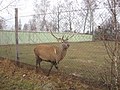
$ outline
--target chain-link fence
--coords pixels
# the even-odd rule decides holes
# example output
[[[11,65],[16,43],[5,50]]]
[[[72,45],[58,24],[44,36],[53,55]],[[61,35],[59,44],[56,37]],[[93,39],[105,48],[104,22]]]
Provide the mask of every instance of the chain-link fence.
[[[110,57],[111,57],[108,53],[108,47],[111,51],[114,47],[114,42],[115,38],[112,37],[112,40],[105,37],[111,37],[115,32],[112,31],[112,20],[110,15],[104,19],[98,28],[97,24],[88,20],[87,24],[80,24],[83,22],[78,21],[78,18],[73,18],[69,17],[69,19],[61,19],[63,20],[59,22],[58,23],[56,18],[54,17],[56,13],[49,13],[47,14],[37,14],[37,16],[33,15],[23,16],[19,17],[21,21],[28,17],[32,17],[32,19],[28,22],[30,23],[24,24],[22,28],[21,26],[21,22],[17,23],[19,24],[18,31],[18,53],[19,61],[22,62],[33,65],[35,65],[35,60],[34,49],[37,45],[41,44],[54,45],[58,46],[62,43],[58,41],[51,34],[51,30],[55,36],[59,38],[63,37],[61,36],[68,37],[75,35],[68,40],[70,44],[70,46],[64,59],[60,62],[58,66],[61,72],[65,74],[76,76],[88,81],[89,82],[99,82],[99,84],[109,86],[111,82],[111,75],[110,77],[111,71],[111,61]],[[7,58],[12,60],[16,60],[16,44],[15,31],[13,28],[10,30],[0,30],[0,57]],[[61,16],[63,17],[64,15],[72,13],[71,15],[77,13],[78,17],[81,11],[79,10],[74,10],[70,11],[66,11],[62,12]],[[50,66],[50,64],[46,62],[42,62],[44,63],[41,63],[41,67],[47,70],[49,70]],[[95,14],[96,16],[96,20],[99,18],[103,19],[103,18],[105,14],[103,13],[101,15]],[[109,43],[107,49],[104,40]],[[36,16],[40,20],[36,21]],[[119,26],[119,22],[117,22],[118,28]],[[114,53],[110,51],[111,55]],[[100,9],[98,8],[97,10],[101,10],[101,7]],[[54,72],[57,69],[53,69]],[[103,17],[100,16],[104,14]],[[89,23],[91,25],[86,25]],[[118,71],[119,69],[119,64],[118,66]],[[118,73],[118,77],[120,76]],[[93,21],[93,16],[92,19]],[[100,31],[103,30],[102,32]]]
[[[27,48],[31,48],[30,51],[31,51],[30,55],[33,54],[33,49],[36,45],[37,44],[46,43],[50,44],[54,43],[58,43],[58,40],[57,42],[56,38],[53,37],[50,32],[33,32],[23,31],[19,31],[18,34],[18,39],[19,47],[18,45],[19,53],[20,62],[24,62],[25,58],[26,59],[29,57],[23,57],[20,55],[24,55],[22,56],[26,55],[27,53],[29,56],[29,51],[28,51],[29,49]],[[1,46],[1,52],[0,56],[3,57],[13,59],[15,60],[15,56],[16,58],[15,54],[16,50],[15,52],[15,42],[16,44],[15,39],[16,41],[15,36],[15,31],[7,31],[4,30],[0,31],[1,38],[0,42]],[[69,41],[69,42],[74,43],[81,42],[85,42],[92,41],[92,35],[80,34],[75,34]],[[70,36],[74,34],[72,33],[54,33],[54,35],[58,37],[62,37],[63,35],[68,36]],[[26,54],[25,53],[23,50],[25,49],[26,47],[26,52],[27,50]],[[31,62],[31,60],[28,60],[29,61],[27,62]],[[23,58],[24,60],[22,60],[20,59]],[[33,56],[32,56],[33,58],[35,57]],[[58,47],[58,44],[57,45]],[[26,62],[27,60],[25,61]]]
[[[103,72],[103,68],[104,64],[106,67],[105,60],[106,56],[107,58],[107,54],[104,48],[102,41],[92,41],[93,39],[93,35],[83,34],[75,33],[73,37],[69,40],[70,46],[64,59],[60,62],[58,66],[61,72],[62,73],[71,75],[83,78],[91,82],[91,80],[96,81],[102,81],[100,77]],[[18,34],[18,43],[19,41],[18,49],[18,53],[19,61],[22,62],[33,65],[35,65],[36,61],[35,62],[34,48],[39,44],[44,44],[60,46],[61,42],[59,42],[52,36],[50,32],[35,32],[19,31]],[[0,53],[0,57],[2,57],[7,58],[12,60],[16,60],[16,53],[15,36],[15,32],[13,31],[4,31],[4,30],[0,32],[1,38]],[[65,35],[65,37],[72,35],[74,33],[57,33],[53,32],[55,36],[60,37],[64,35]],[[41,65],[42,68],[48,70],[49,70],[50,66],[51,66],[50,63],[42,62]],[[57,73],[56,69],[53,68],[52,72],[54,71]],[[100,72],[97,72],[98,71]]]

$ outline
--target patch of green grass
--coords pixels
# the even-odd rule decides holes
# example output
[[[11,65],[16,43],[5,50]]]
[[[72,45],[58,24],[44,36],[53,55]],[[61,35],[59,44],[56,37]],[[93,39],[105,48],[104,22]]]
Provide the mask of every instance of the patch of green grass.
[[[65,56],[64,60],[70,60],[74,61],[79,60],[77,61],[81,60],[79,61],[83,60],[84,61],[86,60],[90,60],[100,63],[101,61],[101,64],[104,60],[104,56],[105,57],[107,56],[106,52],[104,48],[104,46],[102,42],[82,42],[84,43],[80,42],[82,43],[70,43],[70,48],[68,50],[66,57]],[[23,62],[30,63],[28,64],[33,64],[35,61],[34,53],[33,50],[36,45],[19,45],[19,53],[20,61]],[[2,56],[5,57],[12,59],[14,59],[16,54],[15,53],[15,46],[13,45],[9,45],[5,46],[0,46],[0,50],[1,50],[0,54],[1,58]],[[58,44],[53,44],[56,45],[60,45]]]

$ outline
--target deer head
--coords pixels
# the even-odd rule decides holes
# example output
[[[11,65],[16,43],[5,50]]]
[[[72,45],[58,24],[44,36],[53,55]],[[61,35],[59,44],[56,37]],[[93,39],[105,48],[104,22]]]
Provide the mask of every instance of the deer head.
[[[64,34],[62,37],[58,37],[54,35],[52,31],[50,30],[51,35],[55,38],[56,38],[57,41],[63,43],[61,44],[65,44],[69,46],[68,41],[68,40],[74,36],[74,34],[70,35],[72,36],[68,36],[65,38]]]

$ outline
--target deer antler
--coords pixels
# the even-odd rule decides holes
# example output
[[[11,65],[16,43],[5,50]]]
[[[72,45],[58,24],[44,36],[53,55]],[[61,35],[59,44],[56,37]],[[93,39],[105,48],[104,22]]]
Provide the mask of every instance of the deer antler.
[[[68,36],[67,35],[66,40],[68,40],[74,36],[74,34],[70,35],[72,36]]]
[[[54,38],[58,39],[59,38],[55,36],[51,30],[50,29],[51,34]]]
[[[58,42],[62,42],[64,39],[64,34],[61,39],[59,36],[59,38],[55,36],[51,30],[50,31],[52,36],[57,39]]]
[[[51,30],[50,31],[51,35],[55,38],[56,38],[59,43],[59,41],[68,40],[74,36],[74,34],[70,35],[72,36],[67,36],[65,40],[64,38],[64,34],[61,39],[59,36],[59,38],[55,36]]]

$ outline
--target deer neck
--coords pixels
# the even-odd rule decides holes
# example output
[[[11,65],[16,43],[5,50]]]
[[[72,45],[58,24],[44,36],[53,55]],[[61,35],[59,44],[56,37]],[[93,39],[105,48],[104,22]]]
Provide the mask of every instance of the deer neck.
[[[67,49],[64,49],[64,48],[61,44],[60,49],[60,53],[61,59],[60,57],[61,61],[65,56],[67,51]]]

